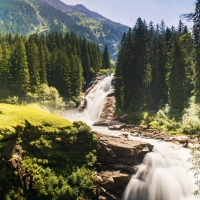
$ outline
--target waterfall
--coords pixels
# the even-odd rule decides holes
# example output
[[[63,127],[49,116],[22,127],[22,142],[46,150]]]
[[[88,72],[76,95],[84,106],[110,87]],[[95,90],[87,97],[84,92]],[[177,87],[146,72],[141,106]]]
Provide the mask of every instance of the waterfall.
[[[110,90],[111,86],[111,81],[113,77],[111,76],[109,76],[104,79],[93,88],[86,97],[87,105],[84,112],[85,112],[85,114],[89,119],[91,122],[95,122],[98,121],[103,105],[104,101]]]
[[[155,152],[148,153],[145,157],[143,163],[139,168],[136,174],[132,176],[132,177],[125,191],[122,199],[125,200],[194,200],[195,198],[192,193],[194,192],[194,182],[191,177],[187,170],[187,163],[183,162],[180,155],[176,154],[174,148],[173,150],[168,148],[165,150],[159,148],[159,150],[154,150]]]
[[[136,174],[132,176],[132,177],[123,195],[122,199],[125,200],[192,200],[196,199],[193,194],[194,190],[194,180],[188,170],[189,169],[188,164],[185,160],[190,157],[189,150],[184,148],[176,149],[176,147],[171,148],[167,142],[162,142],[140,138],[135,138],[129,135],[129,139],[135,139],[148,142],[154,145],[154,152],[148,153],[145,157],[143,163],[139,168]],[[110,76],[105,78],[93,87],[86,97],[87,104],[85,109],[83,113],[77,113],[77,111],[73,112],[74,113],[69,112],[64,116],[72,121],[76,120],[80,120],[85,122],[90,125],[99,120],[99,118],[103,105],[108,94],[111,88],[111,81],[113,77]],[[121,132],[115,131],[111,131],[104,127],[91,127],[92,129],[97,131],[103,134],[121,135]]]
[[[86,95],[86,101],[87,103],[86,108],[85,108],[83,113],[78,113],[73,111],[73,113],[69,111],[70,112],[66,112],[65,117],[70,120],[72,121],[76,120],[80,120],[85,122],[89,125],[91,125],[99,120],[99,115],[100,117],[101,112],[105,99],[107,96],[111,88],[111,81],[113,77],[112,75],[107,77],[106,77],[93,87],[90,92]]]

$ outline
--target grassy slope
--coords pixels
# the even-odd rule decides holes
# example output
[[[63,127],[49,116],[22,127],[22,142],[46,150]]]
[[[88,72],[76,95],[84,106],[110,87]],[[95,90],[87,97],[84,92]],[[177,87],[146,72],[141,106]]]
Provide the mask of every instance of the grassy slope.
[[[54,132],[54,131],[58,132],[64,128],[66,128],[73,125],[72,124],[71,122],[65,119],[49,113],[36,109],[28,107],[5,104],[0,104],[0,140],[6,138],[10,135],[16,134],[16,130],[20,127],[24,127],[27,121],[36,126],[40,126],[43,130],[43,131]]]
[[[93,138],[92,133],[87,125],[81,122],[76,122],[72,123],[65,119],[37,109],[24,106],[11,105],[5,104],[0,104],[0,189],[0,199],[43,199],[67,199],[72,200],[76,199],[80,196],[84,197],[83,199],[90,199],[94,194],[94,178],[92,170],[95,159],[94,153],[92,153],[95,148],[96,142]],[[23,149],[21,157],[21,162],[24,169],[32,170],[35,181],[34,190],[31,197],[27,196],[29,191],[24,190],[18,176],[21,169],[14,169],[10,167],[9,163],[12,157],[13,151],[16,147],[16,145],[20,145]]]

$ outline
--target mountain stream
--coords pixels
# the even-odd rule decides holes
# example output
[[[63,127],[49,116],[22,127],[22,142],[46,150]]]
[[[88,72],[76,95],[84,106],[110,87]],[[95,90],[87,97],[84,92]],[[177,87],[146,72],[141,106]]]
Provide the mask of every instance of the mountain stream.
[[[135,139],[147,142],[153,144],[154,146],[153,152],[147,154],[144,159],[142,164],[135,175],[133,175],[123,195],[122,199],[125,200],[194,200],[199,198],[193,195],[195,188],[194,179],[189,169],[192,165],[187,161],[190,156],[190,150],[174,144],[170,142],[161,142],[157,140],[139,138],[133,137],[129,134],[129,139]],[[87,105],[83,113],[67,112],[65,117],[72,120],[80,120],[85,122],[93,128],[91,129],[103,134],[120,135],[120,131],[111,131],[104,127],[96,127],[91,125],[95,122],[98,121],[104,101],[111,87],[112,76],[109,76],[101,81],[90,91],[86,97]]]

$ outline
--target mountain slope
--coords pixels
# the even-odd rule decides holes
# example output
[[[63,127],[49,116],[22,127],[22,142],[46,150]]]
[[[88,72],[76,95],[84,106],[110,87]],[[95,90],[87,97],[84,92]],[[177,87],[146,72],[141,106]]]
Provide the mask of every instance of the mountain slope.
[[[0,0],[0,31],[3,35],[9,33],[16,34],[29,35],[34,32],[43,33],[48,33],[52,31],[56,31],[65,33],[67,31],[72,31],[76,33],[79,37],[83,37],[96,43],[100,44],[102,50],[107,43],[109,50],[112,59],[116,61],[116,56],[119,44],[121,40],[122,34],[127,31],[128,27],[112,21],[102,16],[95,12],[90,11],[82,5],[79,4],[74,6],[67,5],[59,0],[6,0]]]
[[[99,44],[103,46],[106,44],[108,45],[111,56],[115,61],[116,59],[116,53],[118,49],[121,39],[122,36],[124,32],[127,32],[128,28],[128,27],[119,23],[114,22],[110,20],[95,12],[91,11],[82,5],[78,4],[74,6],[64,4],[64,3],[59,0],[39,0],[50,5],[70,15],[76,24],[89,29],[92,34],[96,38],[97,38]]]

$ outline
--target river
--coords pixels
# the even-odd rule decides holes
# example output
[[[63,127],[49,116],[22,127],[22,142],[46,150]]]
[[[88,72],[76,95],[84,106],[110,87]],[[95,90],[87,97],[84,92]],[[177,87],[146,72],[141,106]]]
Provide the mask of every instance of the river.
[[[137,137],[133,137],[129,134],[128,138],[131,140],[135,139],[147,142],[153,144],[154,146],[153,152],[147,154],[144,159],[143,163],[140,167],[135,175],[133,175],[126,189],[122,199],[125,200],[194,200],[199,198],[194,196],[193,193],[195,189],[195,181],[193,175],[189,169],[192,165],[187,161],[191,155],[190,150],[174,144],[170,142],[162,142],[157,140],[147,139]],[[118,136],[122,135],[120,131],[111,131],[104,127],[96,127],[91,125],[97,121],[100,114],[105,99],[110,89],[111,85],[112,76],[107,77],[95,86],[89,93],[86,97],[87,103],[86,109],[83,113],[79,113],[72,111],[67,112],[65,116],[66,118],[71,119],[71,121],[77,120],[81,120],[85,122],[92,127],[91,129],[103,134],[109,134]]]

